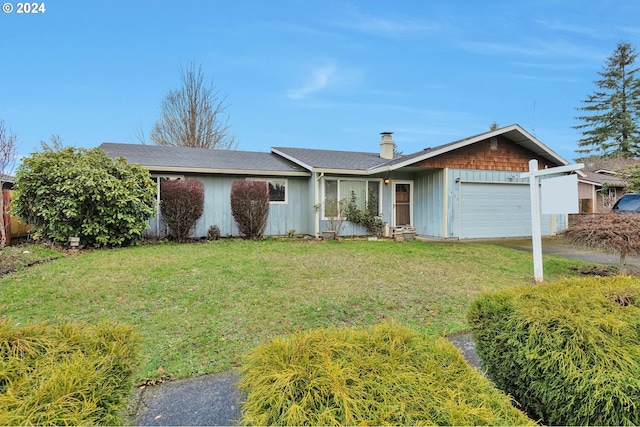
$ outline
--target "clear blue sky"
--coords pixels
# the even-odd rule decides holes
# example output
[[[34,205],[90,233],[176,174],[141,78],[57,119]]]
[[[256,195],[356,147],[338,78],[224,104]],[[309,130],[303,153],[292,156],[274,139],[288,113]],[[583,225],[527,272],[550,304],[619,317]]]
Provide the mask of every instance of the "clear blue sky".
[[[92,148],[104,142],[136,143],[139,129],[148,134],[158,116],[163,96],[180,85],[179,67],[193,61],[202,65],[206,77],[227,100],[229,120],[241,150],[267,152],[273,145],[377,152],[380,132],[391,131],[400,150],[409,153],[487,131],[493,120],[503,126],[518,123],[567,160],[573,160],[580,135],[574,128],[578,105],[596,88],[593,82],[621,40],[640,48],[640,1],[628,0],[551,1],[421,0],[390,1],[250,0],[190,1],[44,0],[46,11],[40,14],[17,14],[18,1],[8,1],[14,11],[0,14],[0,117],[20,138],[20,156],[38,150],[40,141],[58,133],[67,145]]]

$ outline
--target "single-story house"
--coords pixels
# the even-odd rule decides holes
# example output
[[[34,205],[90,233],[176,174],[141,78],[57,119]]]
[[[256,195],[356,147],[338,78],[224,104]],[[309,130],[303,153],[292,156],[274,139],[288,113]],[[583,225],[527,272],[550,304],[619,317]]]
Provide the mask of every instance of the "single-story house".
[[[269,218],[265,235],[286,235],[290,233],[318,236],[329,226],[325,208],[326,200],[350,200],[355,193],[357,203],[363,207],[366,200],[375,201],[378,213],[392,230],[397,227],[413,227],[419,236],[462,239],[531,236],[530,192],[527,178],[520,178],[521,173],[528,171],[528,161],[538,159],[540,169],[568,165],[568,162],[521,127],[516,124],[407,155],[394,153],[394,143],[391,132],[383,132],[377,152],[362,152],[282,147],[273,147],[270,152],[253,152],[110,143],[102,143],[99,147],[112,157],[124,156],[130,163],[137,163],[149,170],[159,187],[162,179],[194,178],[203,182],[205,187],[205,211],[193,233],[194,237],[205,236],[210,226],[217,225],[223,236],[239,234],[231,213],[230,194],[232,183],[237,180],[263,180],[269,182],[271,199]],[[566,228],[568,215],[542,215],[542,234],[551,235]],[[362,227],[347,223],[341,235],[362,235],[368,232]],[[165,231],[157,215],[151,222],[150,235],[162,235]]]
[[[593,172],[585,171],[584,176],[578,179],[580,214],[604,213],[608,213],[616,202],[625,193],[626,182],[617,172],[606,170],[598,170]]]

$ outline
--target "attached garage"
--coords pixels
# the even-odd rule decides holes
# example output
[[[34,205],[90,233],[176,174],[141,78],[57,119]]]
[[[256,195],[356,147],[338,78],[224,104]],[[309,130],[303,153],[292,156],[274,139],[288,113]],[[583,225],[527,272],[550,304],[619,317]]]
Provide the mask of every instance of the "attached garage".
[[[491,238],[531,236],[531,215],[529,183],[460,182],[459,212],[459,226],[458,235],[460,239],[473,238]],[[552,223],[552,216],[543,214],[541,222],[542,235],[551,235]]]

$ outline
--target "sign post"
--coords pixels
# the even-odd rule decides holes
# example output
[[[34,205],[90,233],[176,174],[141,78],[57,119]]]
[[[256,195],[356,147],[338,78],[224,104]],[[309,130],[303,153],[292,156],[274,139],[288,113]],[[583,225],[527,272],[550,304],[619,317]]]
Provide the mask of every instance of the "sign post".
[[[570,172],[584,168],[584,164],[569,165],[541,170],[538,170],[538,161],[534,159],[529,161],[529,172],[521,174],[520,178],[529,178],[531,202],[532,238],[532,246],[534,266],[534,280],[537,284],[543,281],[543,267],[542,254],[541,231],[540,187],[540,176]],[[575,197],[575,207],[576,211],[561,211],[553,213],[576,213],[578,204],[577,191]],[[563,195],[558,196],[563,198]]]

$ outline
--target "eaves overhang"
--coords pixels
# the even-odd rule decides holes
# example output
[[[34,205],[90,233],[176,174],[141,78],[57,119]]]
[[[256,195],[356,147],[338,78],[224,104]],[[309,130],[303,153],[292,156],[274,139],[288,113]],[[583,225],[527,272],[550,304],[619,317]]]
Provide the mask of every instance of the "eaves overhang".
[[[163,172],[186,173],[213,174],[242,175],[278,176],[294,176],[307,177],[311,175],[311,172],[301,171],[274,171],[254,169],[224,169],[208,168],[186,167],[158,166],[148,165],[139,165],[151,172]]]
[[[504,136],[516,144],[522,146],[530,151],[559,165],[564,166],[571,164],[517,124],[516,124],[496,130],[484,133],[430,149],[426,149],[422,154],[409,155],[407,159],[385,165],[377,166],[371,169],[369,173],[380,173],[392,170],[396,170],[464,147],[498,136]],[[584,172],[576,171],[579,176],[585,176]]]

